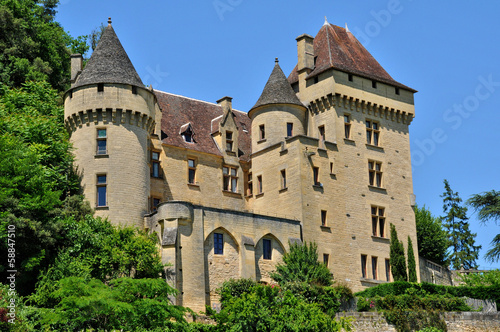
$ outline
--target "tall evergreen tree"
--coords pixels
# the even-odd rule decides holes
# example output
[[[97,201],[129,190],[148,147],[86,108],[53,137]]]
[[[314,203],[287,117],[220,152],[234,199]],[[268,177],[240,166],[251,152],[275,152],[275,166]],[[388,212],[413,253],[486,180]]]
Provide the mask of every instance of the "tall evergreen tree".
[[[500,220],[500,191],[491,190],[491,191],[473,195],[466,203],[473,207],[476,212],[478,212],[478,217],[481,222],[485,223],[492,220],[496,223]],[[485,256],[486,259],[491,262],[495,262],[499,261],[500,257],[500,234],[497,234],[491,243],[492,248],[488,250]]]
[[[408,235],[408,246],[407,250],[408,264],[408,281],[411,282],[417,282],[416,262],[411,238]]]
[[[435,263],[446,266],[449,264],[446,260],[448,245],[447,233],[443,228],[440,218],[434,217],[431,213],[425,206],[421,208],[415,205],[414,212],[415,212],[417,236],[418,250],[418,255]]]
[[[408,281],[407,272],[405,256],[403,242],[398,240],[397,232],[395,227],[391,222],[390,227],[391,231],[390,248],[390,264],[393,277],[394,281]]]
[[[458,192],[453,192],[446,178],[444,181],[445,191],[441,197],[443,197],[443,211],[445,214],[442,218],[443,225],[448,234],[449,246],[449,253],[448,258],[451,265],[454,269],[478,269],[477,261],[481,246],[475,246],[475,240],[476,234],[470,231],[466,207],[461,205],[462,200],[459,196]]]

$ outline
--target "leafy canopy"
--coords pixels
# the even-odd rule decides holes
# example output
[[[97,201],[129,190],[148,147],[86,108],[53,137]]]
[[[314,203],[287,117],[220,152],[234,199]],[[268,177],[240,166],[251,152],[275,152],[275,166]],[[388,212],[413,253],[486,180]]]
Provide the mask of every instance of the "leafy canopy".
[[[446,261],[448,245],[447,232],[444,230],[440,219],[431,215],[431,213],[425,206],[421,208],[415,205],[414,212],[415,212],[418,250],[418,254],[426,259],[438,264],[445,266],[449,263]]]
[[[313,242],[308,243],[304,242],[304,244],[294,243],[290,243],[290,251],[284,254],[282,260],[284,261],[276,266],[276,272],[271,273],[270,276],[281,285],[287,282],[302,282],[324,286],[328,286],[332,284],[333,277],[330,272],[327,266],[318,261],[317,245]]]

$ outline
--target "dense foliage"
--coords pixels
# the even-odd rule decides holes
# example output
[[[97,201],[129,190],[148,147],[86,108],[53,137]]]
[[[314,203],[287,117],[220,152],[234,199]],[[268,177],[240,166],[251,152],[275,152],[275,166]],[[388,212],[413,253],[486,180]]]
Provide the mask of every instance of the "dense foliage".
[[[318,260],[317,245],[314,243],[305,244],[294,243],[290,243],[290,251],[284,254],[282,260],[284,261],[276,266],[276,272],[271,273],[271,277],[281,285],[288,282],[303,282],[325,286],[328,286],[332,284],[333,277],[330,271],[326,265],[319,262]]]
[[[449,263],[446,261],[448,244],[447,232],[444,230],[440,219],[436,217],[432,216],[431,212],[425,207],[420,208],[416,205],[414,209],[415,214],[418,250],[418,255],[435,263],[445,266]]]
[[[85,53],[88,48],[85,41],[85,36],[74,38],[68,35],[60,25],[54,21],[58,0],[0,0],[0,83],[5,86],[12,87],[19,87],[29,81],[48,81],[53,88],[59,91],[65,90],[69,83],[70,53]]]
[[[408,277],[405,256],[404,247],[403,242],[399,240],[395,226],[391,222],[390,227],[391,231],[390,246],[390,261],[391,271],[395,282],[396,281],[407,281]]]
[[[208,310],[218,326],[212,326],[211,331],[339,331],[343,328],[350,331],[350,321],[346,319],[337,320],[333,319],[334,311],[325,313],[325,307],[332,306],[331,302],[336,302],[337,310],[340,298],[344,295],[345,290],[336,290],[330,287],[313,286],[318,294],[323,291],[323,297],[319,296],[313,300],[312,294],[305,294],[307,288],[312,286],[303,284],[299,285],[300,291],[290,289],[294,287],[283,288],[277,285],[267,286],[255,284],[251,287],[248,280],[227,281],[220,290],[221,294],[225,294],[221,297],[222,310],[218,313]]]
[[[453,192],[447,180],[444,179],[445,191],[441,196],[443,199],[443,211],[446,215],[442,217],[443,224],[448,234],[449,246],[449,254],[448,259],[451,266],[455,269],[477,269],[478,266],[476,261],[478,257],[481,246],[475,246],[475,240],[476,234],[470,231],[466,207],[461,205],[462,200],[459,196],[458,192]]]
[[[500,192],[493,190],[485,193],[473,195],[467,202],[478,214],[479,220],[485,223],[492,220],[496,222],[500,220]],[[488,250],[485,256],[486,259],[491,262],[497,262],[500,258],[500,234],[497,234],[494,238],[491,243],[492,248]]]

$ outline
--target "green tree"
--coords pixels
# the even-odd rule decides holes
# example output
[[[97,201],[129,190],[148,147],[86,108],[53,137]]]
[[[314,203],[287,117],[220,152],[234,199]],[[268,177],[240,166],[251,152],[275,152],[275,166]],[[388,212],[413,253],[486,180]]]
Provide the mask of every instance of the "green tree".
[[[4,85],[11,87],[19,87],[24,83],[30,81],[48,81],[57,91],[63,91],[69,86],[70,53],[85,53],[88,48],[85,41],[86,36],[72,39],[54,19],[58,0],[0,0],[0,61],[0,82]]]
[[[418,254],[426,259],[427,259],[441,265],[447,266],[446,255],[447,255],[448,243],[447,232],[444,230],[440,219],[433,216],[429,210],[424,207],[420,208],[416,205],[414,209],[416,221],[417,240],[418,248]]]
[[[408,279],[406,264],[403,242],[399,240],[395,226],[391,222],[390,227],[391,231],[390,248],[390,264],[393,277],[395,281],[407,281]]]
[[[453,192],[447,180],[444,179],[445,191],[441,196],[443,199],[443,211],[446,215],[442,217],[443,224],[448,234],[450,252],[448,256],[448,260],[454,269],[477,269],[478,266],[476,262],[481,246],[475,246],[475,238],[476,234],[470,231],[467,214],[467,208],[461,205],[462,200],[459,196],[458,192]]]
[[[318,285],[327,286],[331,285],[333,278],[330,271],[326,265],[319,262],[318,260],[317,245],[314,243],[308,243],[304,242],[304,244],[294,243],[290,243],[290,251],[284,254],[282,259],[283,263],[278,264],[276,267],[276,272],[271,273],[270,276],[281,285],[287,282],[300,282],[313,283]]]
[[[408,263],[408,281],[411,282],[417,282],[416,262],[412,243],[410,236],[408,236],[408,247],[407,251]]]
[[[63,247],[59,249],[55,262],[42,274],[35,294],[31,297],[38,306],[51,307],[55,306],[54,299],[49,296],[53,291],[57,281],[69,277],[80,277],[87,280],[95,279],[107,282],[120,277],[143,278],[158,278],[164,274],[164,267],[159,256],[157,248],[157,236],[130,227],[120,228],[112,225],[109,221],[87,215],[83,220],[79,221],[68,220],[60,230],[65,234]]]
[[[500,220],[500,192],[493,190],[491,191],[473,195],[467,202],[467,204],[473,207],[476,212],[478,212],[478,217],[481,222],[485,223],[492,220],[496,222]],[[497,234],[491,243],[491,249],[488,250],[485,256],[486,260],[493,262],[497,262],[500,258],[500,234]]]

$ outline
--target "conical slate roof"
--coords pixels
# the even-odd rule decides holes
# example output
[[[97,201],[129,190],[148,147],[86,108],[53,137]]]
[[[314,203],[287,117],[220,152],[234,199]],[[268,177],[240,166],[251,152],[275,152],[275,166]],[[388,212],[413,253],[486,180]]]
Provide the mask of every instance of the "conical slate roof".
[[[260,97],[257,102],[251,109],[254,109],[260,106],[271,104],[288,104],[297,105],[305,107],[296,95],[278,63],[278,60],[276,59],[275,65],[273,70],[268,80]]]
[[[115,83],[128,84],[141,87],[145,87],[136,71],[128,56],[120,42],[110,22],[103,32],[96,48],[84,69],[78,77],[72,88],[90,84],[103,83]]]

